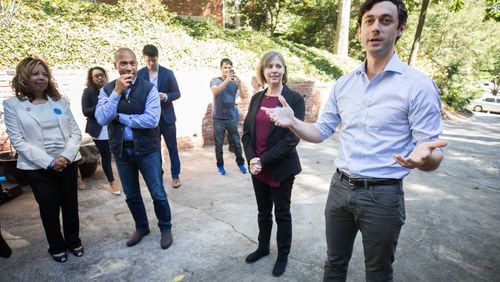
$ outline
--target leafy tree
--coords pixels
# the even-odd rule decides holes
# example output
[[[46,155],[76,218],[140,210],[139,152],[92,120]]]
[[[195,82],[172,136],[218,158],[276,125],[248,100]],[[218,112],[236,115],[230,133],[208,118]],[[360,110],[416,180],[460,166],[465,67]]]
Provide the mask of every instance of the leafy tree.
[[[486,12],[485,20],[492,19],[498,22],[500,21],[500,1],[498,0],[487,0],[487,6],[485,10]]]
[[[294,17],[286,34],[285,37],[289,40],[309,46],[331,50],[333,46],[333,41],[335,34],[337,18],[337,1],[327,0],[306,0],[302,1],[294,1],[288,6],[288,10]]]
[[[423,31],[421,45],[421,59],[416,63],[416,67],[423,67],[431,74],[441,90],[441,96],[444,102],[455,109],[462,109],[473,98],[481,94],[480,81],[490,81],[495,71],[495,66],[500,65],[500,47],[497,42],[500,37],[500,27],[498,22],[476,20],[483,18],[486,1],[479,1],[474,3],[464,2],[463,8],[457,12],[451,11],[446,3],[434,4],[428,14],[426,27]]]
[[[289,2],[289,0],[242,0],[241,3],[244,6],[240,8],[242,13],[245,17],[247,22],[250,26],[256,30],[261,31],[265,31],[271,36],[273,36],[280,20],[280,16],[284,13]]]
[[[422,31],[425,23],[425,19],[429,5],[430,0],[423,0],[421,5],[420,14],[416,31],[413,43],[408,62],[408,64],[415,63],[419,47]],[[485,0],[486,4],[485,10],[486,14],[484,18],[485,20],[492,19],[496,21],[500,21],[500,0]],[[452,11],[457,12],[461,11],[464,7],[464,0],[452,0],[449,9]],[[412,6],[416,5],[412,0]]]

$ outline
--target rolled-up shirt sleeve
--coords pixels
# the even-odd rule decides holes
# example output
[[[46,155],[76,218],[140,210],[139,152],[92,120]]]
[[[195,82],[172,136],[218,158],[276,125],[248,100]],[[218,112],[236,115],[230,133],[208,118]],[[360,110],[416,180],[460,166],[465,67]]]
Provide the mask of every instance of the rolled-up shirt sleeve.
[[[127,114],[119,113],[118,118],[119,122],[130,128],[154,128],[158,126],[160,118],[161,110],[160,102],[160,98],[156,87],[152,87],[147,97],[146,102],[144,113],[140,114]]]
[[[117,111],[118,106],[121,96],[114,91],[108,96],[102,88],[100,90],[98,101],[95,112],[95,117],[98,123],[102,126],[107,125],[115,118]]]
[[[326,139],[335,133],[336,129],[340,122],[340,116],[338,107],[336,103],[335,96],[335,88],[333,88],[329,96],[327,101],[324,106],[318,119],[314,124],[319,133],[322,140]]]
[[[441,103],[438,94],[438,88],[432,80],[428,79],[422,79],[420,83],[414,84],[419,88],[413,91],[414,95],[411,95],[409,103],[410,107],[408,118],[413,141],[416,145],[426,142],[437,140],[442,132]]]

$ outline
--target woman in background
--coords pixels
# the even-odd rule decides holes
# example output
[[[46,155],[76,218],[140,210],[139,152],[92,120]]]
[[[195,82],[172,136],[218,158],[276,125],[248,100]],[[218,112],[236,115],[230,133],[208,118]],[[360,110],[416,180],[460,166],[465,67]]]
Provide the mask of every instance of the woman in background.
[[[85,253],[79,235],[79,223],[77,189],[77,174],[78,166],[77,161],[81,158],[79,151],[81,140],[81,133],[75,120],[70,110],[68,102],[62,97],[57,89],[48,65],[42,58],[26,57],[16,67],[16,73],[11,83],[15,96],[3,102],[6,129],[12,145],[18,154],[17,167],[22,170],[31,188],[38,204],[43,225],[49,246],[48,251],[56,262],[63,262],[67,260],[66,249],[70,250],[75,256],[80,257]],[[63,225],[61,234],[60,215],[61,211]]]
[[[275,210],[275,215],[277,226],[277,239],[278,255],[272,272],[273,276],[279,276],[285,271],[292,240],[292,220],[290,211],[291,193],[295,177],[301,170],[299,159],[296,149],[299,139],[289,129],[275,126],[261,107],[275,108],[281,106],[280,99],[284,99],[290,106],[298,119],[303,120],[305,113],[305,105],[303,97],[286,86],[287,80],[287,71],[283,56],[279,53],[272,51],[264,55],[261,59],[257,69],[257,77],[261,84],[267,83],[267,88],[253,95],[250,102],[248,113],[244,122],[242,140],[251,175],[258,208],[258,224],[259,230],[257,250],[246,257],[246,263],[252,263],[269,254],[271,232],[273,223],[272,216],[273,203]]]
[[[101,165],[109,183],[111,193],[120,196],[121,192],[114,178],[111,162],[111,153],[108,140],[108,133],[107,126],[101,126],[96,120],[94,116],[99,94],[99,90],[104,84],[108,82],[108,77],[105,70],[102,68],[97,66],[89,69],[87,75],[87,88],[84,89],[82,97],[82,112],[87,118],[85,132],[91,135],[95,144],[99,151],[101,156]]]

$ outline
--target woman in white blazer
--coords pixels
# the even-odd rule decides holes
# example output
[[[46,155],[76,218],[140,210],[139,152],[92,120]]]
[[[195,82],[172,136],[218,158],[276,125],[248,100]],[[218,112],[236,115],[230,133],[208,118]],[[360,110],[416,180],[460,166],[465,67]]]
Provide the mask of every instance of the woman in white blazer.
[[[45,61],[39,58],[27,57],[16,66],[16,74],[10,84],[16,95],[3,102],[6,129],[12,145],[18,154],[17,167],[22,170],[33,191],[35,198],[38,203],[41,217],[49,246],[48,250],[54,260],[58,262],[67,261],[66,250],[70,250],[74,255],[79,257],[83,255],[84,251],[79,235],[79,223],[77,189],[77,160],[80,159],[79,149],[81,141],[81,132],[70,110],[68,102],[62,97],[57,89],[49,68]],[[63,224],[61,233],[60,216],[61,211],[63,216]]]

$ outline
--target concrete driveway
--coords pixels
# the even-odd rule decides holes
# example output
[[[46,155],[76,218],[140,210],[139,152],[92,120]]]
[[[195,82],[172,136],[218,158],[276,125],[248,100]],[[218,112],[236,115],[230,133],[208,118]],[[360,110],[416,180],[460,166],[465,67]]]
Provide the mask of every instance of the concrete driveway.
[[[338,145],[336,138],[318,145],[301,142],[299,150],[304,171],[297,178],[292,197],[293,241],[287,271],[279,278],[273,278],[271,273],[276,255],[276,245],[273,237],[271,255],[251,265],[244,263],[245,256],[257,247],[256,205],[249,175],[240,173],[232,156],[225,150],[227,176],[217,175],[213,147],[181,151],[182,187],[175,190],[169,186],[170,179],[166,177],[166,185],[173,213],[173,225],[174,243],[169,250],[161,250],[159,244],[159,232],[148,192],[143,190],[152,232],[137,246],[126,248],[125,243],[134,226],[123,196],[115,196],[108,192],[104,175],[100,168],[92,178],[86,180],[89,190],[81,190],[79,194],[81,233],[86,252],[82,259],[69,255],[69,260],[62,264],[54,262],[47,253],[47,244],[35,201],[29,188],[25,187],[22,195],[0,207],[1,232],[13,248],[13,256],[8,259],[0,259],[0,281],[85,281],[89,280],[108,281],[321,281],[326,252],[323,211]],[[445,160],[438,171],[427,173],[414,171],[405,181],[407,220],[400,237],[395,264],[395,280],[400,281],[497,281],[500,276],[500,128],[500,115],[478,114],[466,120],[445,121],[443,138],[449,142]],[[364,281],[363,250],[358,236],[349,270],[348,281]],[[165,163],[164,169],[168,173],[169,167]]]

